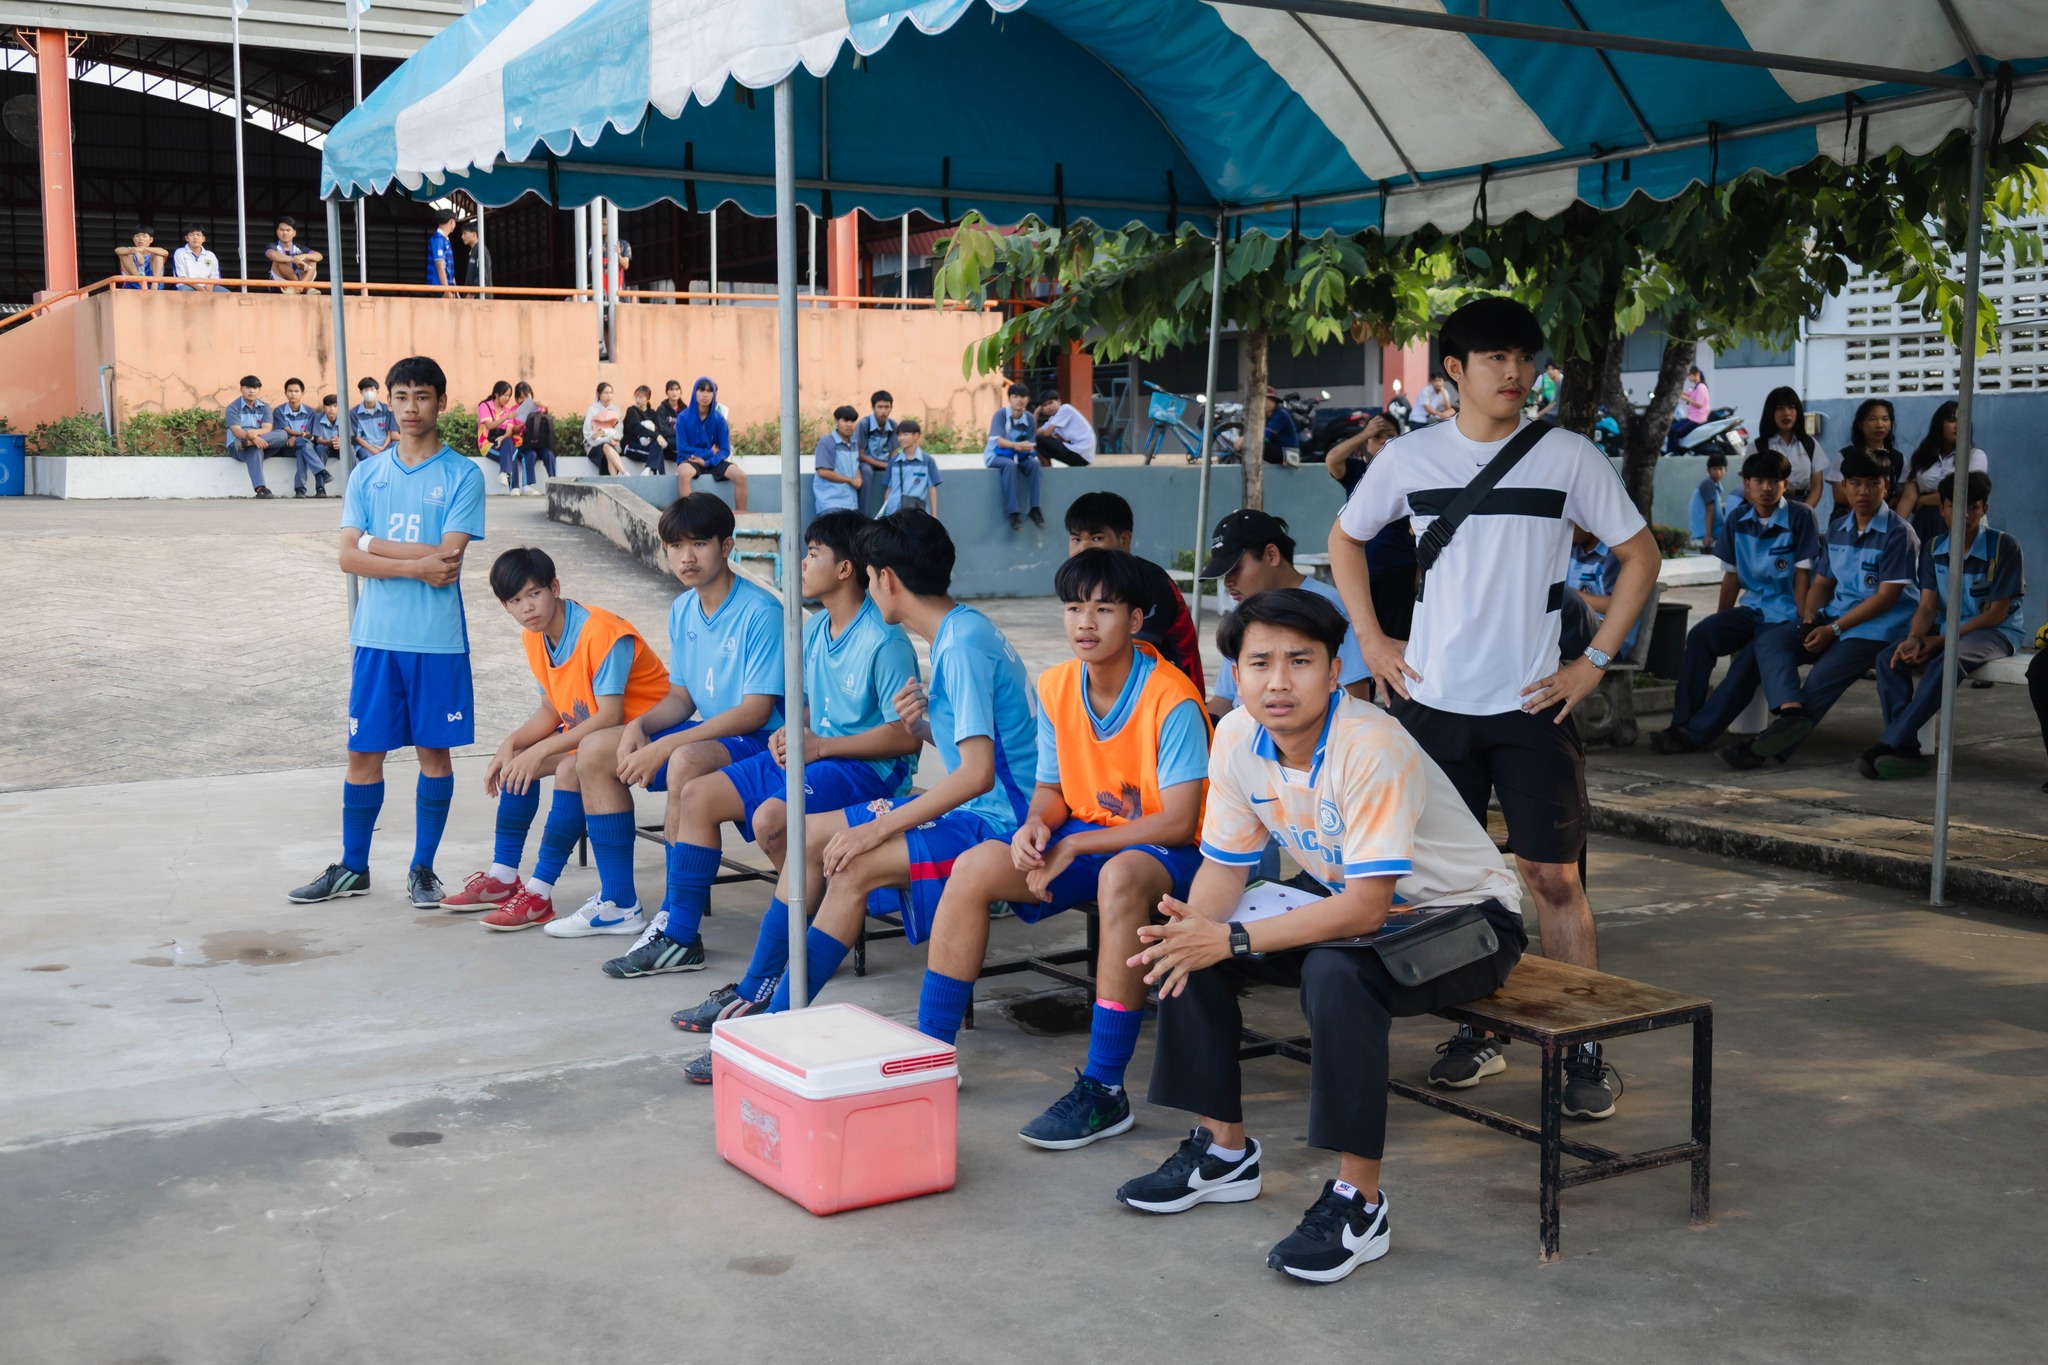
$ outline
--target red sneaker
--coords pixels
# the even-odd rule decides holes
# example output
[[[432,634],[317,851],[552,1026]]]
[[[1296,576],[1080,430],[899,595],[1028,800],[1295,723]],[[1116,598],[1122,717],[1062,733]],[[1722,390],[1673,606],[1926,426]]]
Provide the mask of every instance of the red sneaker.
[[[555,918],[550,898],[540,896],[522,889],[479,921],[483,929],[499,931],[517,931],[545,924]]]
[[[493,879],[487,870],[474,873],[467,878],[461,890],[446,897],[440,902],[441,908],[454,912],[470,912],[484,910],[504,904],[523,889],[523,881],[516,876],[508,883]]]

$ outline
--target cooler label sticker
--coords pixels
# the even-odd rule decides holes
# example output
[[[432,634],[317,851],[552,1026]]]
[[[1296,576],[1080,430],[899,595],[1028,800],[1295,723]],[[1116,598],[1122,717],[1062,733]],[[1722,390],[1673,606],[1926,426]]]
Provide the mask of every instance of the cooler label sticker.
[[[773,1113],[755,1106],[744,1096],[740,1102],[740,1117],[743,1151],[777,1170],[781,1169],[779,1142],[779,1118]]]

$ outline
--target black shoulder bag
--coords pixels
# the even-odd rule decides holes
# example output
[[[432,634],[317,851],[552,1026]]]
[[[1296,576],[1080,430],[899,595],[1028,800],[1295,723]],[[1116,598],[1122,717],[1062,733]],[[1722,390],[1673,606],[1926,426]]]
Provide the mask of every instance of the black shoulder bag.
[[[1422,601],[1428,571],[1450,542],[1459,527],[1508,472],[1525,457],[1544,436],[1554,429],[1550,422],[1532,421],[1511,437],[1482,470],[1454,498],[1418,539],[1416,550],[1417,566],[1416,601]]]

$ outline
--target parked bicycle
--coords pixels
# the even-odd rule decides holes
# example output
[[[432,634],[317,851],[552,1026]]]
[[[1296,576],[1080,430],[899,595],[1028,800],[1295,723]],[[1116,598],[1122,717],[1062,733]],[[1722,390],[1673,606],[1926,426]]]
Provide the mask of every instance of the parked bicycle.
[[[1164,389],[1151,381],[1143,381],[1143,387],[1150,392],[1147,413],[1151,423],[1143,447],[1144,462],[1149,465],[1164,448],[1168,438],[1172,439],[1191,463],[1200,462],[1201,434],[1185,420],[1191,403],[1208,404],[1207,395],[1196,395],[1192,400]],[[1212,459],[1218,462],[1235,459],[1235,442],[1229,437],[1241,434],[1243,426],[1242,405],[1217,404]]]

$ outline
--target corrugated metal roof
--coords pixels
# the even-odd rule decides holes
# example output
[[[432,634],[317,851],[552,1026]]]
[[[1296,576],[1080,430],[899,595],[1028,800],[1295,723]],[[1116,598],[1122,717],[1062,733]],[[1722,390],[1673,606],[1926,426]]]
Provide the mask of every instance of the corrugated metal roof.
[[[230,0],[103,0],[82,4],[36,3],[32,0],[0,0],[0,28],[54,28],[80,33],[190,39],[226,43],[231,39]],[[353,51],[346,7],[353,0],[253,0],[240,22],[244,46],[346,53]],[[472,7],[463,0],[380,0],[363,17],[362,45],[365,55],[404,59]]]

